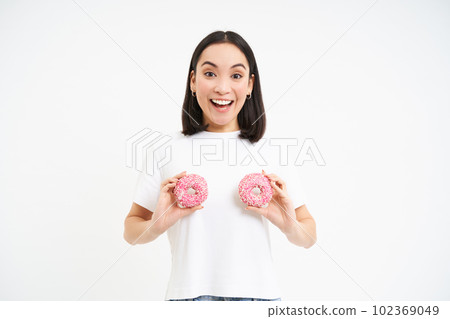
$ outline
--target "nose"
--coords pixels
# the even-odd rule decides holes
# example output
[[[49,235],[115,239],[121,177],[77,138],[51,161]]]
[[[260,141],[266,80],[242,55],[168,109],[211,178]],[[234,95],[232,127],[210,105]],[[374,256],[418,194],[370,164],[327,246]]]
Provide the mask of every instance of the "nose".
[[[225,94],[229,92],[230,91],[230,87],[229,82],[226,78],[220,78],[222,79],[217,79],[217,84],[215,88],[215,92],[219,93],[220,94]]]

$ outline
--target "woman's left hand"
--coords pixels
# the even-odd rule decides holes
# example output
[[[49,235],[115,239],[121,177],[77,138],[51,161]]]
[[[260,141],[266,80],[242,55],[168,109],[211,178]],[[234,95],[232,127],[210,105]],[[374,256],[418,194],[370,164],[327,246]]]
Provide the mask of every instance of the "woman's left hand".
[[[271,200],[266,208],[262,208],[251,206],[247,206],[246,210],[254,211],[265,217],[276,226],[284,233],[289,232],[295,225],[297,223],[295,209],[293,206],[293,202],[287,193],[287,188],[285,182],[275,174],[266,174],[262,169],[262,174],[268,178],[272,187],[273,195]]]

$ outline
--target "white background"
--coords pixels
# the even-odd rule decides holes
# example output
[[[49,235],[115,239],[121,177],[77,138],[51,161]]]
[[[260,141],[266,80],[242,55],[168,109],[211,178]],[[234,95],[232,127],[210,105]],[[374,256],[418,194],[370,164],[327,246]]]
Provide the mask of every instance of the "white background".
[[[0,1],[0,300],[163,300],[170,271],[170,249],[166,234],[146,245],[131,246],[123,240],[123,221],[129,211],[139,172],[126,166],[126,140],[145,127],[165,132],[181,129],[181,108],[191,54],[200,40],[215,30],[237,31],[251,45],[258,63],[268,122],[268,131],[279,137],[313,138],[326,162],[324,167],[308,161],[301,169],[309,208],[317,223],[318,243],[309,250],[293,245],[275,227],[271,228],[273,256],[285,300],[450,300],[449,212],[449,155],[448,138],[450,66],[450,4],[445,1],[378,1],[371,7],[373,1],[185,1],[64,1]]]

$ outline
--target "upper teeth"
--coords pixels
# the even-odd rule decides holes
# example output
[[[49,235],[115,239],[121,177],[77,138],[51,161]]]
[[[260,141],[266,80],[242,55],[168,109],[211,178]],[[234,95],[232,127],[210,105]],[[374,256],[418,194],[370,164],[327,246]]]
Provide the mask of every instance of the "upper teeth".
[[[231,103],[232,101],[219,100],[215,100],[213,99],[212,101],[217,104],[223,105],[227,105]]]

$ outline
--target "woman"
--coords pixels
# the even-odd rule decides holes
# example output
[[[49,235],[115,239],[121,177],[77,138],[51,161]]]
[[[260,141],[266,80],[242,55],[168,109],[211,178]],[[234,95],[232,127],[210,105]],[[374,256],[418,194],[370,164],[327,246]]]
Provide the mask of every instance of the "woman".
[[[131,211],[125,221],[124,239],[131,244],[142,244],[152,241],[167,230],[172,252],[172,270],[166,294],[166,300],[281,300],[276,276],[273,269],[267,220],[280,229],[292,243],[309,249],[316,242],[316,229],[315,222],[304,204],[305,198],[298,180],[289,173],[282,175],[267,174],[260,167],[281,170],[272,157],[274,153],[263,147],[266,122],[257,65],[252,50],[244,39],[236,33],[217,31],[204,38],[195,49],[191,60],[182,115],[183,130],[175,135],[170,145],[172,154],[170,162],[157,169],[154,175],[141,174]],[[270,180],[274,195],[267,208],[261,208],[243,205],[237,193],[237,184],[247,173],[262,172]],[[186,175],[187,171],[201,175],[208,183],[208,198],[203,204],[190,208],[179,208],[172,190],[180,178]],[[167,153],[160,148],[153,150],[154,162],[161,162]],[[261,157],[253,156],[249,164],[249,149],[252,156],[256,149]]]

